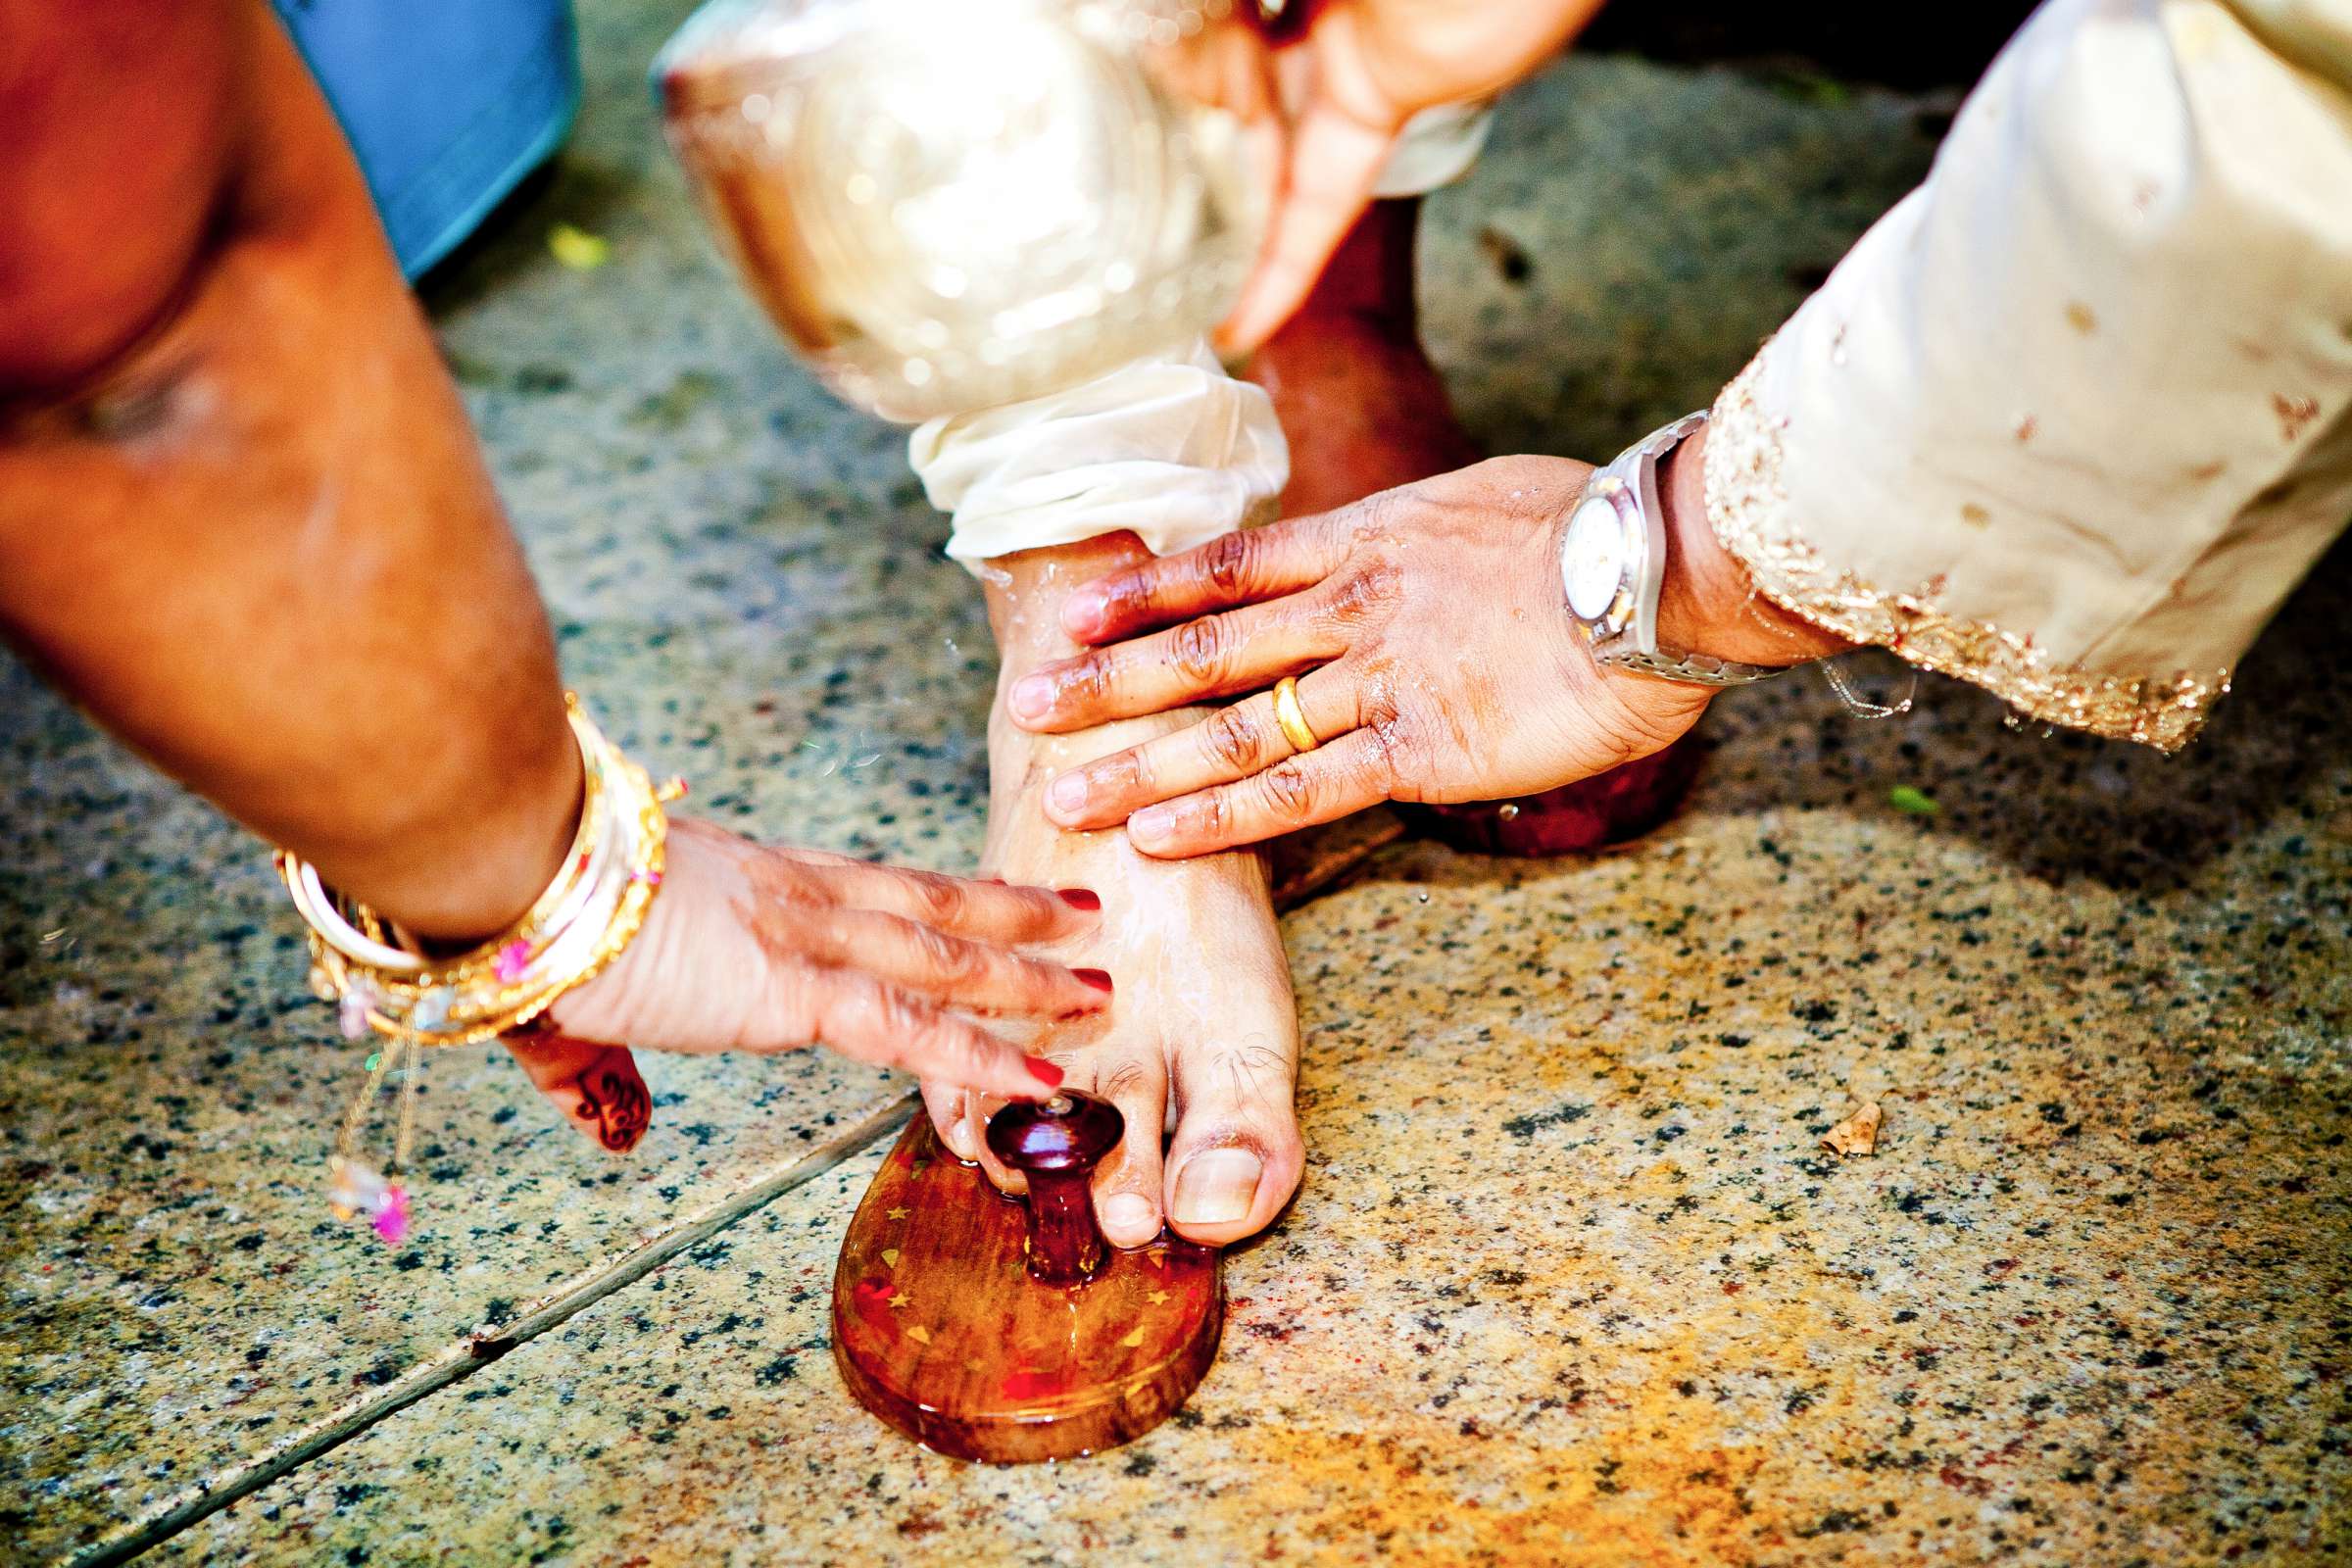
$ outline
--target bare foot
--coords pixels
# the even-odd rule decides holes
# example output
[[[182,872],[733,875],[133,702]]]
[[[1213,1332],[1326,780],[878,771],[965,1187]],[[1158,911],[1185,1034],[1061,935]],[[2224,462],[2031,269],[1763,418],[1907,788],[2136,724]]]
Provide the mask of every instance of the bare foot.
[[[1332,510],[1380,491],[1466,466],[1484,456],[1457,421],[1442,381],[1418,340],[1412,260],[1419,199],[1378,201],[1360,219],[1299,313],[1256,353],[1247,373],[1268,391],[1291,447],[1292,478],[1281,500],[1285,516]]]
[[[1036,664],[1078,653],[1059,628],[1059,601],[1078,583],[1149,555],[1131,534],[1000,559],[992,564],[988,599],[1004,665],[990,730],[992,799],[985,871],[1013,881],[1093,894],[1102,902],[1101,931],[1087,947],[1056,955],[1069,963],[1106,969],[1115,989],[1110,1010],[1046,1029],[1030,1048],[1064,1068],[1069,1086],[1102,1094],[1119,1105],[1128,1129],[1120,1151],[1096,1175],[1095,1209],[1107,1240],[1126,1248],[1148,1243],[1167,1224],[1192,1240],[1221,1245],[1253,1234],[1272,1220],[1298,1185],[1304,1157],[1292,1104],[1298,1046],[1295,1005],[1262,857],[1234,853],[1176,862],[1148,859],[1129,847],[1123,830],[1073,834],[1048,821],[1039,795],[1055,772],[1193,721],[1190,710],[1118,723],[1074,735],[1030,735],[1004,717],[1003,691]],[[980,1159],[1000,1187],[1017,1191],[1020,1181],[990,1158],[980,1134],[995,1103],[926,1083],[924,1096],[943,1140],[961,1157]]]

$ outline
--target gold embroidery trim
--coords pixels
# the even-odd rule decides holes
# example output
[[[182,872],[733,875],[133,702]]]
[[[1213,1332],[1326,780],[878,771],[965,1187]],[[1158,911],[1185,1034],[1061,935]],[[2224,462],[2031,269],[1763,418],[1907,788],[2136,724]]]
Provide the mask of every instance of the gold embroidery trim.
[[[1758,590],[1779,605],[1853,641],[1886,648],[1913,664],[1981,686],[2033,718],[2174,752],[2193,739],[2230,683],[2227,669],[2212,675],[2133,676],[2077,668],[2055,668],[2030,638],[1988,622],[1947,612],[1936,604],[1944,586],[1940,576],[1911,591],[1887,591],[1827,562],[1794,526],[1782,473],[1784,418],[1768,414],[1755,395],[1763,359],[1761,354],[1722,392],[1711,414],[1703,454],[1708,516],[1719,541],[1747,565]]]

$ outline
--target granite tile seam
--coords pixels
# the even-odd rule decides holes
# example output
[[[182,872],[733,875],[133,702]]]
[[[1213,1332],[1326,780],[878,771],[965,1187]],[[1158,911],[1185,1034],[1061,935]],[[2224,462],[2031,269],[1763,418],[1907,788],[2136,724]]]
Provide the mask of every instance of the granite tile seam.
[[[184,1490],[163,1506],[132,1520],[80,1553],[54,1559],[58,1568],[98,1568],[125,1561],[367,1431],[371,1426],[496,1362],[513,1348],[552,1329],[832,1168],[899,1128],[919,1103],[919,1095],[909,1090],[891,1097],[810,1152],[714,1202],[652,1239],[589,1266],[531,1309],[495,1333],[469,1336],[379,1391],[355,1400],[274,1445],[244,1465]]]

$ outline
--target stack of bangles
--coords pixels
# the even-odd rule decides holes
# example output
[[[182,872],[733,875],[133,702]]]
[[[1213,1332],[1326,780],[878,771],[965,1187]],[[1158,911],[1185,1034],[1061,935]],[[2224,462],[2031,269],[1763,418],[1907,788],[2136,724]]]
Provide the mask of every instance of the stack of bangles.
[[[344,1122],[332,1169],[332,1203],[340,1218],[367,1212],[386,1241],[398,1242],[407,1230],[407,1197],[395,1178],[408,1160],[421,1048],[470,1045],[527,1029],[564,996],[601,973],[639,933],[663,876],[666,834],[664,803],[685,793],[681,782],[656,788],[645,771],[615,749],[567,692],[567,714],[583,762],[584,792],[573,841],[556,877],[516,924],[487,942],[456,955],[436,955],[376,912],[328,891],[313,865],[281,850],[274,862],[309,929],[312,989],[323,1000],[338,1003],[346,1038],[379,1035],[384,1043],[368,1060],[369,1078]],[[396,1069],[404,1069],[400,1130],[393,1162],[380,1174],[357,1158],[357,1142],[374,1094]]]

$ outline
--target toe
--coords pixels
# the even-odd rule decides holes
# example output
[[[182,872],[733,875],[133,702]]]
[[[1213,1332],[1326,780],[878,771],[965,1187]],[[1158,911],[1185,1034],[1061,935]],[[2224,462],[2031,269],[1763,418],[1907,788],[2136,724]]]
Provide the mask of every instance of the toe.
[[[972,1097],[963,1088],[946,1083],[924,1082],[920,1087],[923,1100],[938,1137],[951,1152],[960,1159],[970,1161],[979,1157],[980,1123],[971,1118],[969,1102]]]
[[[1002,1192],[1011,1196],[1020,1196],[1026,1192],[1026,1177],[1003,1164],[989,1149],[986,1139],[987,1124],[1009,1101],[975,1093],[968,1096],[967,1127],[972,1153],[990,1182]]]
[[[1303,1164],[1303,1151],[1293,1106],[1295,1055],[1271,1046],[1246,1044],[1238,1046],[1205,1046],[1179,1055],[1176,1063],[1178,1125],[1167,1158],[1166,1202],[1171,1227],[1193,1241],[1221,1246],[1254,1234],[1270,1223],[1298,1187]]]
[[[1162,1180],[1161,1150],[1167,1087],[1163,1056],[1157,1050],[1123,1052],[1101,1062],[1090,1089],[1112,1102],[1122,1113],[1125,1131],[1118,1149],[1098,1170],[1092,1187],[1097,1217],[1105,1239],[1118,1248],[1136,1248],[1151,1242],[1162,1232]]]
[[[1106,1240],[1120,1248],[1142,1247],[1159,1235],[1162,1229],[1160,1153],[1167,1089],[1163,1058],[1156,1050],[1101,1047],[1056,1058],[1066,1071],[1065,1086],[1110,1100],[1120,1110],[1126,1129],[1117,1151],[1098,1168],[1092,1189],[1098,1222]],[[1017,1195],[1026,1190],[1025,1178],[1004,1166],[986,1147],[985,1124],[1005,1102],[991,1097],[967,1096],[966,1143],[991,1182],[1003,1192]]]

